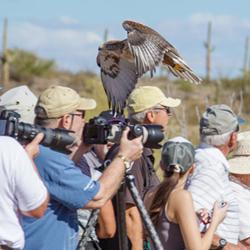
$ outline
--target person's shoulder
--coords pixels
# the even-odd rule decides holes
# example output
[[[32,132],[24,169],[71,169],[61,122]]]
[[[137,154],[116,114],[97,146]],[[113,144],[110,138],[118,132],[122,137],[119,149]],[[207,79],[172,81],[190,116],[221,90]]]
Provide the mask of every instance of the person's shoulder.
[[[187,209],[190,210],[192,206],[193,202],[192,200],[192,196],[190,192],[186,190],[177,190],[179,191],[172,192],[170,197],[169,199],[169,203],[173,210],[171,210],[178,214],[184,212],[182,211]]]
[[[48,147],[47,147],[40,145],[40,152],[36,158],[35,157],[35,162],[39,169],[46,169],[46,173],[50,171],[50,168],[56,168],[60,167],[61,171],[65,165],[67,168],[73,164],[72,160],[69,158],[67,154],[64,154],[51,149]]]
[[[16,146],[18,147],[22,146],[13,138],[9,136],[0,136],[0,145],[5,145],[5,146],[7,149],[6,145],[7,147],[6,143],[14,145],[18,145]]]
[[[63,159],[61,158],[69,159],[68,155],[61,152],[57,151],[45,146],[41,145],[40,146],[40,152],[38,156],[42,157],[44,156],[56,159]]]
[[[175,194],[172,194],[178,199],[192,199],[192,196],[190,192],[184,189],[182,189],[177,191],[176,190]]]
[[[180,204],[183,208],[183,204],[184,204],[190,201],[192,202],[192,196],[190,192],[184,189],[181,190],[173,191],[170,196],[170,198],[172,201],[173,202],[179,206]]]
[[[0,136],[0,143],[1,153],[2,157],[6,158],[7,157],[11,157],[12,159],[13,160],[18,160],[19,157],[14,157],[12,158],[12,156],[23,155],[25,152],[24,148],[22,146],[18,141],[11,137],[7,136]]]

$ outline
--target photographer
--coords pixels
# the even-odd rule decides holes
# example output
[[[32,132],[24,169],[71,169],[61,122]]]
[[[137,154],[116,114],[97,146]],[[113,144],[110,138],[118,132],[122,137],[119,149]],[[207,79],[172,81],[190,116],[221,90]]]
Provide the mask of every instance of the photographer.
[[[132,124],[142,124],[161,125],[166,132],[168,121],[170,114],[170,108],[176,107],[180,104],[181,100],[166,97],[162,91],[159,88],[150,86],[142,86],[133,91],[128,98],[128,106],[127,104],[129,120]],[[144,147],[142,157],[133,163],[132,169],[128,172],[135,176],[135,184],[142,199],[143,199],[148,191],[160,183],[153,166],[154,160],[152,149]],[[131,248],[134,250],[141,250],[143,247],[143,228],[141,218],[138,210],[128,188],[126,188],[125,198],[126,208],[126,220],[127,234],[131,244]],[[114,241],[112,242],[103,242],[104,246],[111,244],[116,244]],[[113,157],[111,152],[110,157],[111,159]],[[114,148],[113,152],[115,152]]]
[[[162,125],[165,131],[166,131],[169,118],[171,114],[170,109],[178,106],[181,101],[177,99],[166,97],[159,88],[150,86],[144,86],[136,89],[131,93],[128,99],[128,111],[129,119],[132,124],[155,124]],[[153,166],[154,160],[152,150],[148,148],[144,148],[142,157],[139,160],[135,161],[131,170],[131,174],[135,176],[135,184],[142,198],[144,198],[147,191],[159,184],[159,180],[155,173]],[[127,188],[125,199],[127,209],[126,210],[126,215],[127,233],[132,245],[132,249],[142,249],[143,241],[142,233],[143,229],[139,212],[128,189]]]
[[[79,160],[83,153],[89,150],[89,146],[85,145],[82,140],[82,134],[85,122],[84,119],[85,111],[95,108],[96,104],[94,100],[82,98],[72,89],[60,86],[52,86],[44,91],[40,96],[36,108],[36,124],[49,128],[62,128],[72,130],[76,138],[75,143],[69,148],[72,152],[71,155],[58,152],[47,147],[40,146],[40,153],[36,160],[39,172],[46,185],[51,196],[50,203],[44,217],[38,220],[28,218],[24,218],[23,222],[26,240],[26,244],[25,249],[36,250],[42,249],[46,250],[51,249],[65,249],[70,250],[76,249],[78,237],[77,209],[84,208],[100,208],[112,197],[119,187],[125,171],[125,161],[133,161],[141,156],[142,150],[142,145],[140,137],[133,140],[127,140],[128,129],[125,130],[122,137],[120,149],[118,154],[97,182],[82,173],[80,169],[75,165]]]
[[[49,198],[45,187],[38,175],[35,167],[32,163],[31,159],[37,155],[38,151],[38,143],[42,140],[43,136],[39,133],[32,142],[27,145],[25,149],[15,140],[6,136],[0,136],[0,157],[1,161],[0,172],[0,209],[0,249],[6,250],[11,249],[23,249],[24,245],[24,236],[20,221],[20,216],[23,215],[31,216],[37,218],[42,217],[47,207],[48,201]]]

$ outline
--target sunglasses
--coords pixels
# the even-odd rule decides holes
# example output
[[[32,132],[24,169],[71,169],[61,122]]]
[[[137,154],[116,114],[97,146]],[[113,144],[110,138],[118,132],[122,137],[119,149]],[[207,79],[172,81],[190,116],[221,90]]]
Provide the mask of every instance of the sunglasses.
[[[161,107],[157,107],[153,109],[156,110],[161,110],[165,111],[168,115],[172,115],[171,109],[168,107],[163,107],[165,106]]]
[[[81,113],[70,113],[71,116],[78,116],[82,118],[80,119],[84,119],[85,117],[85,111],[81,111]]]

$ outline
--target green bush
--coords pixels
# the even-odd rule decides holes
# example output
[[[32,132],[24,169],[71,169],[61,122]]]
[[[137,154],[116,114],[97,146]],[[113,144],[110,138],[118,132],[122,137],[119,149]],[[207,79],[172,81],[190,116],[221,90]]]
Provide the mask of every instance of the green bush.
[[[56,66],[54,60],[49,60],[40,58],[36,55],[34,53],[19,49],[15,49],[11,51],[11,57],[10,70],[11,78],[16,81],[27,82],[29,81],[35,76],[43,77],[47,77],[51,75],[55,70]]]

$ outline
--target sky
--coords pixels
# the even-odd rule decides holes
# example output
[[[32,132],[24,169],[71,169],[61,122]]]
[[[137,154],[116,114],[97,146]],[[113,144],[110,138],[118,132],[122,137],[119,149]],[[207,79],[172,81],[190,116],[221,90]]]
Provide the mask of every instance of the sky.
[[[25,49],[36,53],[42,57],[55,60],[59,68],[75,72],[81,70],[99,71],[96,62],[97,47],[103,42],[105,28],[108,29],[108,39],[126,39],[126,33],[120,24],[125,20],[132,20],[140,22],[158,31],[165,39],[176,47],[180,54],[196,73],[201,76],[205,76],[205,52],[204,43],[206,39],[208,22],[212,21],[212,44],[214,48],[212,55],[212,77],[234,77],[241,74],[243,63],[245,41],[250,35],[250,0],[242,0],[166,0],[76,0],[0,0],[0,34],[2,34],[4,17],[8,18],[9,26],[8,39],[9,47]],[[2,48],[2,38],[0,44]]]

